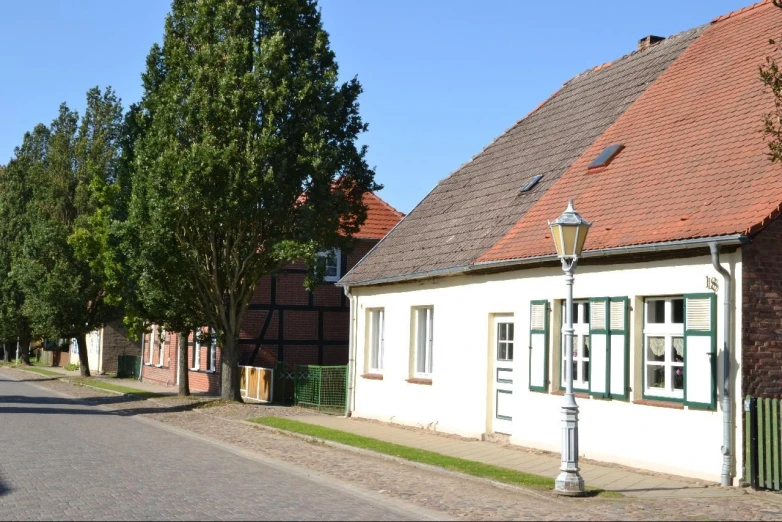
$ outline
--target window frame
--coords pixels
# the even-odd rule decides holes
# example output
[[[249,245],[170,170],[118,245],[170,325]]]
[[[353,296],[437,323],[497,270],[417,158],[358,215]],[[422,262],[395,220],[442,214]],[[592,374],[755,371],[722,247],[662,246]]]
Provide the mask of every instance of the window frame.
[[[495,321],[497,328],[495,334],[495,361],[505,363],[514,363],[515,329],[515,322],[512,317],[497,317]],[[505,358],[500,358],[501,343],[505,345]],[[506,335],[506,339],[503,339],[501,334],[502,330],[502,325],[506,327],[505,331]]]
[[[325,258],[325,264],[323,282],[336,282],[340,280],[342,276],[342,254],[341,249],[335,248],[330,250],[318,252],[317,256]],[[335,270],[335,275],[328,275],[328,270],[331,265],[330,261],[333,261]]]
[[[166,334],[165,328],[159,328],[158,352],[158,363],[156,366],[160,368],[165,367],[163,362],[164,358],[165,344],[165,332]]]
[[[215,330],[212,328],[209,329],[210,339],[210,343],[207,354],[207,367],[206,371],[212,373],[216,372],[217,339]]]
[[[371,308],[367,310],[367,341],[366,346],[367,350],[366,354],[367,368],[367,372],[375,374],[382,374],[384,362],[384,338],[385,316],[385,309],[381,307],[379,308]],[[377,322],[379,326],[375,326],[376,322],[374,317],[377,317]]]
[[[434,306],[420,306],[413,308],[414,316],[414,332],[413,341],[414,345],[413,354],[413,376],[416,378],[427,379],[431,379],[433,372],[433,318]],[[423,371],[421,371],[419,364],[420,355],[422,347],[424,351],[423,363]],[[423,329],[421,327],[421,322],[425,323]]]
[[[586,393],[590,392],[591,359],[591,345],[590,320],[592,311],[591,301],[588,299],[573,299],[573,305],[579,308],[578,318],[583,319],[585,315],[583,305],[589,305],[589,318],[584,322],[575,322],[575,318],[573,325],[574,330],[573,337],[574,361],[580,365],[580,369],[579,376],[583,377],[585,375],[586,379],[577,380],[574,375],[573,386],[573,390]],[[566,385],[565,364],[566,357],[565,348],[565,336],[564,329],[567,323],[567,319],[565,315],[566,309],[566,300],[561,300],[561,323],[562,325],[560,339],[560,390],[565,390]],[[586,346],[589,348],[590,356],[583,358],[583,350],[578,350],[577,347],[584,347],[584,341],[586,341]],[[587,365],[586,369],[582,366],[586,363]],[[576,353],[581,354],[576,357]]]
[[[686,359],[685,323],[686,311],[683,311],[681,323],[673,323],[673,301],[681,299],[684,308],[685,295],[651,296],[644,298],[642,340],[642,376],[643,380],[642,397],[646,399],[683,403],[685,399]],[[664,337],[664,360],[649,362],[649,337]],[[662,323],[648,323],[650,303],[664,301],[664,318]],[[664,388],[649,386],[649,370],[650,366],[662,367],[664,374]],[[672,354],[675,349],[673,345],[673,338],[680,338],[682,345],[681,362],[675,361]],[[682,368],[682,389],[674,389],[674,382],[673,375],[676,368]]]
[[[190,370],[196,371],[200,371],[200,365],[201,337],[202,333],[201,328],[195,328],[193,336],[193,352],[192,365]]]
[[[149,354],[147,362],[145,364],[149,366],[153,366],[154,361],[155,339],[155,332],[157,328],[156,324],[152,326],[150,330]]]

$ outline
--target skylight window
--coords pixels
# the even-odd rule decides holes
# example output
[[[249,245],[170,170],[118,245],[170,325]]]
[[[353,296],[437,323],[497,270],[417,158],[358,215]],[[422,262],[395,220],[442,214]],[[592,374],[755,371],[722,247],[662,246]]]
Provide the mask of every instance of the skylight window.
[[[524,193],[529,191],[542,179],[543,175],[536,175],[526,181],[519,191],[520,193]]]
[[[602,167],[606,167],[623,149],[624,145],[620,143],[616,143],[608,146],[604,150],[593,162],[589,164],[588,169],[593,169]]]

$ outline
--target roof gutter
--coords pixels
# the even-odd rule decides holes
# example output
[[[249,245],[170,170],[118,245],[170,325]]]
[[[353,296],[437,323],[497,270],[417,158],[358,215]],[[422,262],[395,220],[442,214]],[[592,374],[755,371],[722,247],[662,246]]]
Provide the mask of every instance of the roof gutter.
[[[556,254],[547,254],[525,258],[494,261],[487,261],[453,267],[403,275],[393,276],[364,281],[338,282],[338,286],[346,286],[357,287],[413,281],[435,277],[442,277],[472,273],[490,269],[505,268],[512,268],[558,260]],[[732,234],[728,235],[625,246],[585,251],[582,255],[581,259],[587,259],[627,254],[633,254],[682,250],[697,248],[708,248],[712,242],[722,246],[739,245],[748,242],[749,238],[743,234]]]

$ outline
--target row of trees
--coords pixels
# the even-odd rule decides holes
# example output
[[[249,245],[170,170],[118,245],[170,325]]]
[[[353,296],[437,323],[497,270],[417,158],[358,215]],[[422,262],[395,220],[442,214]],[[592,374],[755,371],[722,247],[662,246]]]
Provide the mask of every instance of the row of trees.
[[[358,113],[359,82],[338,83],[338,68],[314,0],[175,0],[166,21],[163,44],[152,46],[143,75],[143,99],[125,112],[112,88],[89,90],[83,117],[63,104],[50,126],[39,125],[25,135],[9,163],[0,169],[0,307],[0,339],[20,343],[23,358],[29,363],[28,349],[31,338],[76,338],[83,374],[88,375],[86,333],[122,316],[135,336],[155,323],[179,334],[181,367],[185,365],[188,332],[204,324],[214,328],[222,351],[222,396],[229,400],[240,400],[237,343],[244,315],[260,279],[291,260],[304,259],[310,267],[309,286],[317,282],[318,251],[344,245],[367,217],[361,195],[378,187],[357,139],[366,128]]]

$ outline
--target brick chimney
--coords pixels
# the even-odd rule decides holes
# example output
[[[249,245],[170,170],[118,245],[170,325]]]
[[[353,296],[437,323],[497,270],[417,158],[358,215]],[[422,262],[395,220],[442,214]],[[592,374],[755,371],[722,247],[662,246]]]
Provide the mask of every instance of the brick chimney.
[[[662,37],[653,35],[648,35],[638,41],[638,50],[641,51],[647,48],[664,40],[666,38]]]

